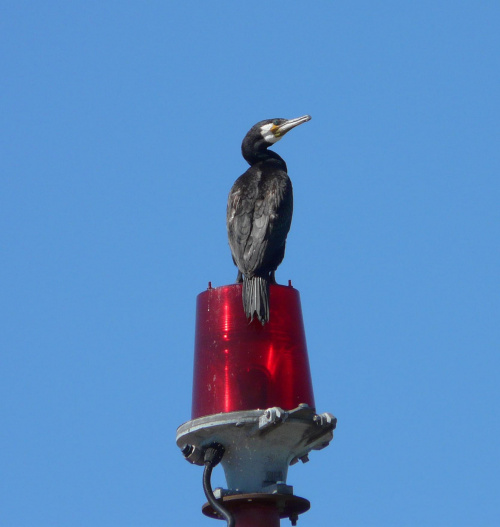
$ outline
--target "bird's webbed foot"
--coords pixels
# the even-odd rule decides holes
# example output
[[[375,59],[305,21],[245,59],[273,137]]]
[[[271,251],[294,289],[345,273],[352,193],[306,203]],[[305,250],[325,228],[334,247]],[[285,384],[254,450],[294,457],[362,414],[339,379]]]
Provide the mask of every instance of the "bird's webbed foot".
[[[236,283],[242,283],[243,281],[243,276],[241,271],[238,271],[237,277],[236,279]]]
[[[276,285],[277,283],[275,277],[275,271],[271,271],[270,273],[269,280],[270,284],[272,284]]]

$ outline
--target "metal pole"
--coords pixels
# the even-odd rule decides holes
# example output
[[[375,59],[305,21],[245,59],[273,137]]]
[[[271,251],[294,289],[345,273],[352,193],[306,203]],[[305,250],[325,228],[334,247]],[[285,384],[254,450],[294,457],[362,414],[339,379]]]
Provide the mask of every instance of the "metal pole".
[[[232,510],[235,520],[236,527],[280,527],[280,521],[279,512],[275,504],[266,504],[249,502],[251,503],[240,503]]]

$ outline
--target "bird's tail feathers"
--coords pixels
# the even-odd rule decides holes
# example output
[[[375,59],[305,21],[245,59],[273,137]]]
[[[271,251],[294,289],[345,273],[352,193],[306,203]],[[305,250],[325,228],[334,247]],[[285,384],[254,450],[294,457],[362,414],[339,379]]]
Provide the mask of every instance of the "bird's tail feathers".
[[[263,325],[269,321],[269,279],[258,276],[254,276],[250,278],[244,277],[243,284],[243,294],[242,294],[245,313],[250,322],[252,321],[255,315]]]

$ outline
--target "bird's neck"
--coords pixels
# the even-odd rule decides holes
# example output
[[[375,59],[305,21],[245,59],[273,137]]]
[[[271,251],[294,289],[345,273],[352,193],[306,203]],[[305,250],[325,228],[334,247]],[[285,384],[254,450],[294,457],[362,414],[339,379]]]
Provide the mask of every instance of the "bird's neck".
[[[278,161],[282,165],[285,172],[287,169],[285,161],[276,153],[273,151],[269,150],[265,147],[257,148],[245,148],[245,143],[242,147],[242,154],[245,160],[252,166],[259,162],[267,161],[272,159]]]

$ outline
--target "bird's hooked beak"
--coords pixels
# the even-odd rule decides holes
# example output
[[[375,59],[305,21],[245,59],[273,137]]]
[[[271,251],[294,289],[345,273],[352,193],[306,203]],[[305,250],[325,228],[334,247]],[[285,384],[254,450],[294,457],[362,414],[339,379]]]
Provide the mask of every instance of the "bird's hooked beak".
[[[277,126],[275,130],[273,130],[275,137],[281,137],[289,131],[295,127],[310,120],[312,116],[308,115],[304,115],[304,116],[293,119],[288,120],[281,124]]]

